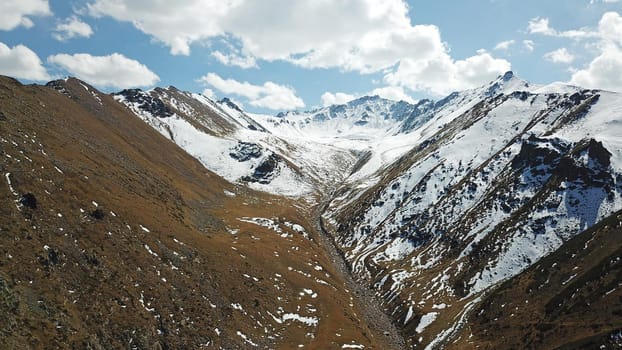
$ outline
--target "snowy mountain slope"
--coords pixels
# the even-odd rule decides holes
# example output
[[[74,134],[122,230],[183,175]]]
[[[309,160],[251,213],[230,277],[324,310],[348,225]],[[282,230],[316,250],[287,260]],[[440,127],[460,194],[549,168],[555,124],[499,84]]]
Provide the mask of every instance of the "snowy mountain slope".
[[[405,129],[405,123],[413,129],[425,119],[419,117],[434,107],[432,101],[423,100],[414,105],[403,101],[397,102],[381,98],[377,96],[365,96],[341,105],[334,105],[306,112],[294,111],[279,114],[266,120],[264,124],[273,132],[280,130],[297,133],[306,137],[318,139],[338,139],[367,140],[397,133]]]
[[[136,115],[198,159],[203,165],[231,182],[241,182],[259,190],[291,196],[300,196],[311,193],[312,188],[311,181],[303,176],[297,168],[284,157],[276,153],[276,149],[263,128],[228,100],[215,102],[203,96],[181,92],[173,88],[163,89],[157,88],[147,92],[136,90],[125,90],[115,95],[115,99],[129,107]],[[163,106],[158,109],[152,106]]]
[[[586,231],[574,237],[556,251],[513,278],[505,282],[486,296],[469,320],[469,326],[456,336],[462,341],[447,344],[446,348],[464,349],[466,343],[469,347],[484,346],[491,348],[504,348],[521,349],[530,348],[553,349],[614,349],[620,347],[620,333],[622,305],[619,301],[622,295],[620,277],[622,266],[622,243],[618,237],[622,228],[622,213],[619,211]]]
[[[508,74],[479,89],[457,94],[424,125],[413,132],[419,144],[398,161],[385,169],[380,179],[370,188],[345,185],[338,193],[323,217],[356,273],[376,289],[391,314],[416,338],[427,344],[438,334],[438,339],[450,337],[451,332],[439,322],[432,322],[423,330],[419,322],[428,322],[431,317],[448,320],[461,317],[488,291],[500,282],[518,274],[543,257],[556,250],[571,238],[622,208],[621,124],[622,98],[619,94],[598,91],[563,89],[561,93],[550,93],[551,88],[533,87]],[[439,309],[434,305],[453,305]]]
[[[420,143],[421,139],[435,127],[442,123],[444,119],[477,102],[484,91],[470,91],[462,93],[456,93],[436,103],[429,100],[422,100],[415,104],[410,104],[404,101],[398,102],[384,99],[377,96],[366,96],[341,105],[335,105],[306,112],[292,111],[274,116],[256,115],[252,116],[272,133],[289,142],[302,139],[307,143],[329,145],[354,152],[358,155],[359,163],[352,169],[346,181],[354,186],[369,186],[377,181],[380,174],[387,167]],[[486,87],[486,91],[494,91],[508,87],[502,82]],[[430,125],[433,118],[438,125]]]
[[[128,90],[115,94],[115,98],[130,108],[135,114],[200,160],[206,167],[233,182],[239,182],[260,190],[289,196],[322,197],[318,194],[333,192],[336,183],[361,181],[356,186],[369,186],[379,179],[377,174],[415,146],[426,130],[421,128],[434,117],[438,121],[475,102],[480,93],[458,93],[436,103],[425,99],[415,104],[391,101],[375,96],[359,98],[344,105],[331,106],[308,112],[288,112],[273,116],[247,114],[229,100],[215,102],[204,96],[185,92],[170,88],[157,88],[150,91]],[[502,82],[487,88],[487,93],[502,88]]]
[[[306,199],[306,206],[325,203],[322,222],[362,284],[372,287],[387,312],[415,345],[440,347],[455,339],[470,324],[473,314],[501,284],[518,277],[545,256],[565,248],[567,243],[622,208],[622,97],[618,94],[557,84],[533,86],[509,72],[480,88],[453,93],[438,102],[423,100],[416,104],[390,101],[375,96],[361,98],[348,103],[305,112],[294,111],[272,116],[247,114],[229,100],[218,101],[170,88],[147,91],[129,90],[114,95],[116,100],[200,161],[207,168],[233,183],[275,194]]]
[[[413,145],[406,134],[432,117],[431,111],[438,106],[428,100],[424,100],[415,105],[382,99],[376,96],[360,98],[345,105],[333,106],[308,112],[290,112],[272,116],[247,114],[229,100],[215,102],[204,96],[188,93],[170,87],[165,89],[159,88],[150,91],[128,90],[115,94],[115,98],[130,108],[135,114],[197,158],[208,168],[230,181],[243,183],[262,191],[290,196],[304,196],[309,198],[334,190],[334,186],[344,181],[360,163],[362,167],[356,176],[360,178],[380,170],[408,151]],[[358,162],[365,157],[371,161]]]

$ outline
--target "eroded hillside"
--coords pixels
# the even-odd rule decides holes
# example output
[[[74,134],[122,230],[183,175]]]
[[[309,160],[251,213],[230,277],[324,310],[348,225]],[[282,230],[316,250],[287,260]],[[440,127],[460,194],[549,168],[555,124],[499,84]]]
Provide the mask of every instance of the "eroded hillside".
[[[303,207],[294,200],[278,198],[229,183],[203,167],[199,162],[128,111],[114,99],[77,80],[58,81],[48,87],[24,86],[8,77],[0,79],[0,139],[2,178],[0,189],[0,347],[15,349],[47,348],[140,349],[221,348],[225,349],[310,347],[323,349],[347,347],[383,348],[389,345],[359,317],[361,306],[344,286],[344,281],[320,245]]]
[[[576,88],[560,93],[531,87],[509,73],[487,86],[458,94],[456,98],[466,101],[450,112],[433,119],[421,128],[429,131],[417,146],[381,174],[375,185],[363,189],[354,182],[341,188],[323,216],[326,223],[357,275],[375,289],[385,308],[403,328],[415,345],[438,348],[460,339],[455,345],[460,349],[470,338],[487,334],[493,337],[503,334],[495,318],[487,318],[477,326],[479,333],[460,333],[486,304],[488,294],[496,291],[500,283],[517,276],[544,257],[563,248],[568,249],[566,243],[589,228],[611,216],[622,207],[622,155],[618,113],[622,108],[622,100],[618,94]],[[609,333],[622,326],[619,322],[607,323],[608,316],[589,310],[593,319],[609,325],[605,328]],[[551,329],[563,328],[564,317],[551,317],[548,322]],[[616,287],[609,291],[614,301],[622,292]],[[561,255],[557,255],[560,265],[573,264]],[[573,339],[577,341],[593,333],[585,332]],[[534,342],[526,342],[516,348],[535,346]],[[534,328],[547,321],[533,319]],[[603,330],[590,322],[582,325]],[[619,303],[611,303],[614,310],[619,310]],[[557,281],[552,289],[564,287]],[[610,229],[609,234],[619,233],[619,229]],[[521,336],[529,334],[529,329],[523,329]],[[603,333],[599,339],[605,341],[608,335]]]
[[[0,243],[1,346],[12,348],[298,348],[554,348],[617,347],[621,342],[620,211],[622,207],[622,99],[619,94],[568,86],[533,86],[509,73],[478,89],[453,93],[438,102],[423,100],[415,104],[365,97],[340,105],[268,116],[247,113],[227,99],[216,101],[172,87],[104,94],[76,79],[57,80],[45,86],[26,86],[4,77],[0,86],[1,176]]]

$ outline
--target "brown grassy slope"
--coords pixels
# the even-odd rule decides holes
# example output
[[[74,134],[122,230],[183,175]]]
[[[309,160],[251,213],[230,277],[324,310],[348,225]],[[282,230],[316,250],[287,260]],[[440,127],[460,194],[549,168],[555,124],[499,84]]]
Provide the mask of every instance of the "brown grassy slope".
[[[507,281],[483,300],[480,307],[475,309],[460,337],[447,347],[458,349],[470,348],[491,349],[614,349],[622,347],[622,250],[622,212],[618,212],[567,242],[558,250],[540,261],[523,273]]]
[[[252,347],[289,349],[304,343],[305,348],[330,349],[352,342],[374,348],[384,348],[381,340],[357,317],[359,311],[319,245],[281,224],[281,232],[237,220],[242,217],[276,218],[305,226],[313,238],[312,226],[292,202],[236,187],[204,169],[199,163],[110,98],[71,78],[65,85],[70,97],[44,86],[25,86],[4,76],[0,80],[0,212],[0,348],[25,349],[90,348],[180,349],[215,348],[239,349]],[[286,312],[319,320],[316,326],[282,318]]]

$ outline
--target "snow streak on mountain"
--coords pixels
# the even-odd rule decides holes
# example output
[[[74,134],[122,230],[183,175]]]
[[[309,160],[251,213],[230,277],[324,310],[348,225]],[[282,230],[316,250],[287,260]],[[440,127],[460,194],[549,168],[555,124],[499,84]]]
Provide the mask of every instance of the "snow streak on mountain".
[[[117,97],[137,113],[224,178],[277,194],[307,197],[310,202],[327,204],[321,218],[359,279],[374,288],[386,309],[405,330],[423,344],[434,346],[456,337],[468,316],[494,287],[524,271],[580,233],[622,209],[622,132],[619,116],[622,100],[618,94],[563,85],[533,86],[509,72],[483,87],[453,94],[437,102],[422,100],[415,104],[391,101],[372,96],[307,112],[287,112],[273,116],[244,114],[229,101],[213,102],[201,96],[180,95],[174,89],[140,92],[145,97],[162,101],[174,111],[171,116],[157,116],[150,108],[142,108],[125,92]],[[198,121],[197,112],[184,98],[192,99],[225,118],[231,126],[215,135],[212,127]]]
[[[412,348],[471,348],[480,347],[540,348],[612,346],[620,343],[622,246],[616,237],[622,225],[622,95],[615,93],[563,85],[534,86],[508,72],[480,88],[454,93],[438,101],[422,100],[414,104],[371,96],[310,111],[289,111],[272,116],[247,113],[228,99],[218,101],[171,87],[148,90],[125,90],[106,97],[172,142],[168,146],[181,148],[200,162],[207,174],[231,185],[224,193],[234,205],[223,212],[240,212],[256,200],[236,201],[236,192],[252,189],[283,202],[270,218],[238,214],[237,222],[272,229],[287,240],[291,231],[323,247],[337,267],[344,258],[349,273],[375,298]],[[304,215],[311,228],[298,225],[282,215],[285,203]],[[68,90],[66,82],[58,81],[48,85],[75,101],[77,92]],[[103,108],[100,94],[86,87],[86,98],[98,110]],[[299,317],[295,320],[315,327],[324,320]],[[296,245],[292,256],[307,256],[308,252]],[[238,231],[226,227],[233,236]]]

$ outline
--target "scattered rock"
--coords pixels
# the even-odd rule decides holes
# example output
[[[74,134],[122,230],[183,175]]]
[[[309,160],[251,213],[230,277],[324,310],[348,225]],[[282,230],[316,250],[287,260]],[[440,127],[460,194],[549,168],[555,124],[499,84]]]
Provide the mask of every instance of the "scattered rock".
[[[602,142],[591,139],[590,138],[588,146],[588,154],[589,158],[594,159],[599,162],[601,166],[605,168],[609,167],[611,163],[610,159],[611,159],[612,154],[604,147]]]
[[[22,195],[20,199],[19,198],[19,203],[26,207],[30,208],[31,209],[37,209],[37,200],[34,194],[30,193],[25,193],[27,194]]]
[[[4,113],[0,111],[0,121],[6,121],[7,119]]]
[[[97,220],[103,220],[106,215],[106,214],[102,209],[98,208],[94,210],[90,213],[90,215],[91,217]]]
[[[227,106],[239,112],[243,113],[242,109],[236,104],[228,98],[225,97],[219,101],[218,102]]]
[[[46,84],[46,86],[51,88],[66,96],[71,98],[72,97],[70,93],[67,89],[65,80],[61,79],[62,80],[57,80],[51,81]]]
[[[0,308],[4,308],[6,310],[13,312],[17,311],[17,308],[19,304],[18,299],[14,292],[10,289],[8,283],[0,276]]]
[[[264,184],[269,184],[272,180],[278,173],[278,166],[280,159],[277,155],[272,154],[264,160],[255,170],[252,176],[246,176],[242,178],[243,181]]]
[[[117,94],[124,96],[126,100],[138,104],[138,108],[144,111],[146,111],[157,117],[162,118],[166,118],[171,116],[175,114],[162,100],[156,97],[151,96],[149,93],[145,92],[140,89],[126,89]]]
[[[92,251],[87,251],[83,252],[83,256],[86,261],[91,265],[96,267],[100,265],[100,262],[95,251],[91,250]]]
[[[54,249],[46,246],[46,250],[47,254],[43,256],[37,254],[37,259],[40,264],[46,267],[50,267],[56,265],[58,265],[61,261],[60,254]]]
[[[254,143],[244,142],[240,141],[235,147],[229,154],[231,158],[235,159],[240,162],[244,162],[249,160],[253,158],[259,158],[263,154],[260,146]]]

